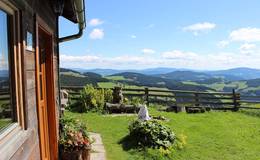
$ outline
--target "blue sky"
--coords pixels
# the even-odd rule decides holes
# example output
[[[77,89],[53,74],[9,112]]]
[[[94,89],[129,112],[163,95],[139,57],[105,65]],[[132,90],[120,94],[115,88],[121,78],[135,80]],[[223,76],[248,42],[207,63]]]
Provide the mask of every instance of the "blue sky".
[[[61,44],[61,64],[63,67],[76,68],[97,68],[136,69],[159,67],[190,68],[193,69],[220,69],[238,67],[243,67],[260,68],[260,13],[259,9],[260,5],[260,0],[220,0],[216,1],[200,0],[113,0],[86,0],[86,9],[87,27],[82,38]],[[60,22],[60,36],[72,34],[77,32],[77,26],[61,17]]]

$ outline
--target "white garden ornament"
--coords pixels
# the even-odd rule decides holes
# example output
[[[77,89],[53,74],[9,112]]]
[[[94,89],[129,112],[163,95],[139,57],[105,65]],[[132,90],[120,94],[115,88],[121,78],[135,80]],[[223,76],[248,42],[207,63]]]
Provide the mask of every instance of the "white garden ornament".
[[[138,113],[138,118],[141,120],[146,121],[151,119],[149,115],[148,110],[146,105],[142,105],[140,108],[139,112]]]

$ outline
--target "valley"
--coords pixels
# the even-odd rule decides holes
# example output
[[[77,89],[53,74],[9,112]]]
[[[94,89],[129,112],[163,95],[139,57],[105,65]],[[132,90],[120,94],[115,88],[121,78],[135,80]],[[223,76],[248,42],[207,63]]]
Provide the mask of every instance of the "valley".
[[[165,89],[180,90],[203,91],[211,91],[230,92],[234,89],[239,92],[243,95],[258,96],[260,95],[260,70],[247,68],[241,68],[217,71],[193,71],[185,69],[180,70],[167,68],[160,68],[141,70],[132,70],[132,71],[105,69],[87,70],[87,72],[80,72],[75,70],[62,68],[60,72],[61,86],[83,86],[87,84],[91,84],[94,86],[104,88],[111,88],[115,86],[121,86],[125,88],[140,88],[149,87]],[[89,71],[97,71],[96,73]],[[81,71],[85,71],[82,68]],[[155,73],[157,74],[150,74]]]

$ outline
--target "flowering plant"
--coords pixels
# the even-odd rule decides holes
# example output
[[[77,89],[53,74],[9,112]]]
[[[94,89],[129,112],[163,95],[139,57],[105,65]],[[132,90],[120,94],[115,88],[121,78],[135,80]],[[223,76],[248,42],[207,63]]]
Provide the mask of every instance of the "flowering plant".
[[[71,118],[67,118],[65,117],[60,120],[61,130],[59,143],[61,148],[66,152],[79,151],[83,149],[89,149],[91,146],[91,141],[88,134],[86,124],[83,123],[75,120]]]

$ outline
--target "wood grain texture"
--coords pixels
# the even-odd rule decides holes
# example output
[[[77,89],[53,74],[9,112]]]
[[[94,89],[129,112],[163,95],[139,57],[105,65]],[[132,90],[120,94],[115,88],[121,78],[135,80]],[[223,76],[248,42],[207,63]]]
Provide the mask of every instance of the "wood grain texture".
[[[27,160],[29,159],[36,160],[40,159],[40,147],[38,129],[37,105],[36,102],[36,79],[35,75],[36,69],[35,57],[36,51],[35,47],[36,45],[35,38],[36,40],[36,34],[35,30],[36,26],[36,15],[41,18],[47,28],[52,31],[53,35],[53,39],[56,39],[56,16],[53,11],[52,4],[51,6],[52,1],[47,0],[26,0],[22,1],[10,0],[13,6],[17,7],[20,11],[20,25],[16,26],[17,33],[19,33],[19,38],[18,43],[21,45],[16,45],[15,51],[21,55],[22,62],[20,64],[21,67],[20,72],[22,72],[19,76],[24,77],[22,82],[23,86],[22,92],[24,99],[23,103],[24,115],[20,116],[20,119],[26,119],[27,130],[31,132],[26,132],[27,136],[25,136],[24,143],[19,144],[19,150],[13,149],[13,154],[8,156],[15,160]],[[53,92],[52,96],[53,96],[52,100],[53,104],[52,108],[54,108],[56,112],[54,112],[55,118],[52,119],[55,130],[54,130],[56,137],[58,134],[58,103],[55,101],[58,97],[58,93],[57,82],[58,84],[57,75],[58,71],[57,66],[57,57],[52,56],[51,59],[53,59],[52,63],[53,65],[53,73],[54,82],[52,86]],[[33,51],[26,50],[26,44],[27,32],[32,33],[33,37]],[[53,42],[52,55],[57,55],[57,47],[58,45],[55,40]],[[17,144],[15,141],[11,144],[17,148]],[[0,159],[7,156],[0,155]],[[55,140],[57,146],[57,137]],[[56,155],[54,159],[58,159]]]

